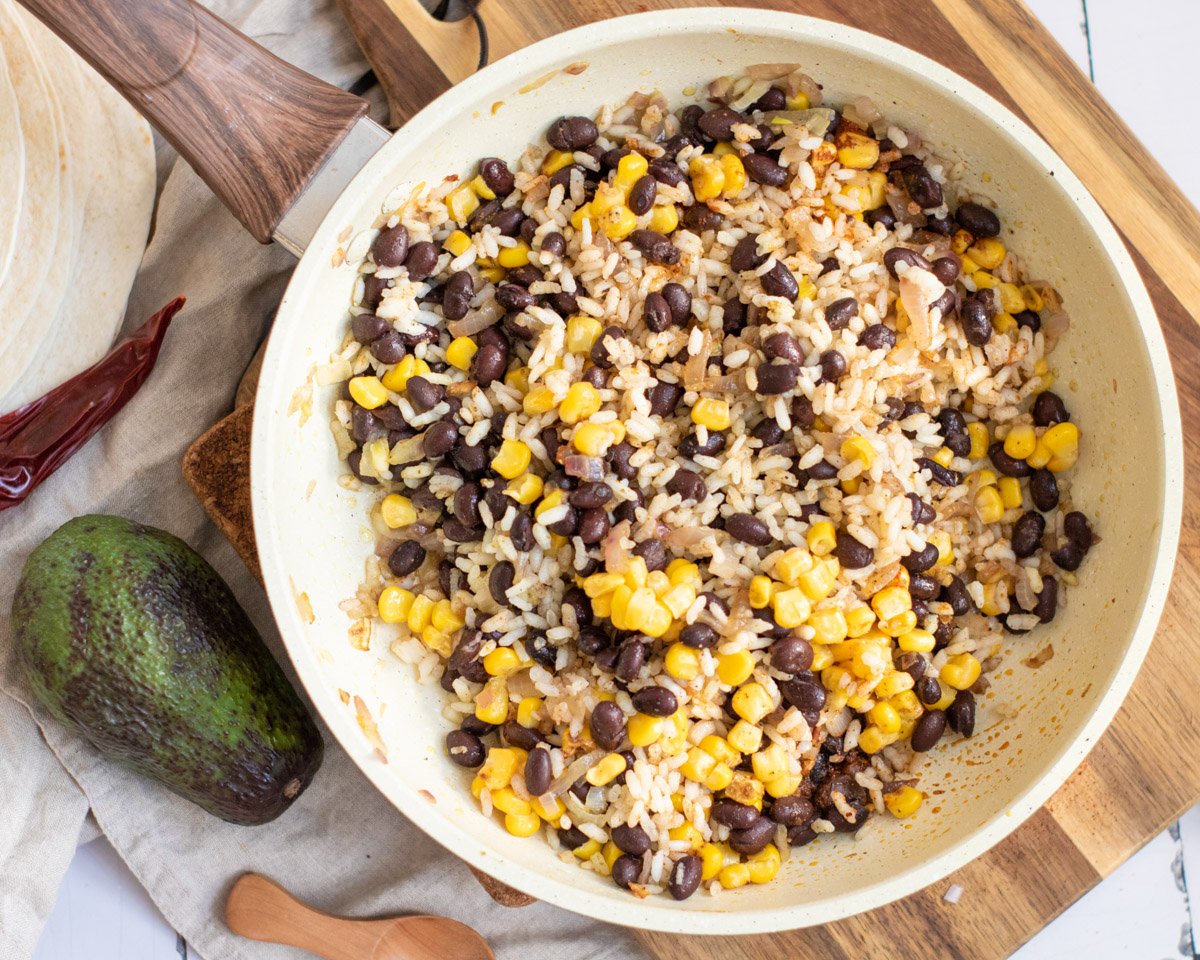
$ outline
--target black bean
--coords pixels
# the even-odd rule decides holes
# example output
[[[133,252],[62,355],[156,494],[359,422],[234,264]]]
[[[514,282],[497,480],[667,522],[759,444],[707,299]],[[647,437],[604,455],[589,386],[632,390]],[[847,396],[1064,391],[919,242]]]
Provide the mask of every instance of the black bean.
[[[920,574],[929,569],[937,562],[939,555],[938,548],[934,545],[927,542],[921,550],[911,552],[901,559],[901,564],[912,574]]]
[[[897,340],[896,333],[889,327],[881,323],[867,326],[859,336],[858,343],[870,350],[890,350],[895,347]]]
[[[897,264],[904,263],[909,268],[919,268],[927,270],[931,270],[931,264],[925,257],[915,250],[897,246],[886,251],[883,259],[888,272],[894,277],[898,277]]]
[[[763,396],[779,395],[793,390],[797,382],[798,368],[795,363],[787,362],[776,362],[768,364],[762,364],[756,370],[757,382],[756,393]]]
[[[632,212],[640,216],[649,212],[653,206],[657,192],[657,182],[653,176],[647,174],[638,179],[631,189],[627,199],[627,205]]]
[[[502,378],[506,369],[508,357],[507,351],[496,344],[487,344],[478,350],[473,359],[473,373],[476,381],[481,387],[485,387]]]
[[[486,490],[484,497],[484,501],[490,512],[493,524],[499,523],[503,518],[513,502],[507,495],[503,486],[496,484]]]
[[[810,478],[814,480],[821,481],[836,479],[839,469],[827,460],[821,459],[807,469],[807,473]]]
[[[968,201],[960,203],[954,214],[956,222],[976,238],[994,237],[999,235],[1001,227],[999,219],[993,211],[975,202]]]
[[[799,710],[811,727],[815,725],[825,704],[827,695],[820,681],[810,674],[803,674],[780,684],[780,692],[785,702]]]
[[[634,452],[634,447],[627,441],[621,441],[620,443],[610,446],[606,455],[606,459],[613,472],[619,479],[632,480],[636,477],[637,471],[630,463],[630,459]]]
[[[633,550],[634,555],[642,558],[646,563],[648,571],[663,570],[667,565],[668,559],[666,549],[662,542],[656,539],[642,541],[635,546]]]
[[[483,525],[479,507],[482,497],[482,492],[479,484],[472,482],[463,484],[455,493],[453,500],[453,514],[467,529],[480,529]]]
[[[839,351],[830,349],[821,354],[819,361],[822,373],[818,383],[837,383],[846,373],[848,364],[845,358]]]
[[[757,269],[766,261],[768,255],[759,253],[757,245],[757,235],[751,234],[738,241],[733,250],[730,263],[732,270],[739,272]]]
[[[935,704],[942,698],[942,690],[940,684],[936,678],[930,675],[926,675],[916,682],[915,689],[917,695],[921,702],[927,706]]]
[[[533,523],[527,512],[519,511],[510,528],[509,535],[515,549],[523,552],[531,550],[536,541],[533,532]]]
[[[1037,333],[1041,328],[1041,318],[1036,312],[1029,310],[1023,310],[1012,315],[1017,322],[1018,327],[1025,327],[1030,329],[1033,333]]]
[[[627,641],[621,646],[616,665],[615,672],[618,678],[626,682],[635,680],[645,663],[647,651],[645,644],[639,641]]]
[[[673,281],[664,285],[660,292],[670,307],[672,318],[676,324],[683,325],[689,318],[691,313],[692,299],[691,294],[680,284]]]
[[[718,107],[707,111],[700,116],[696,122],[700,131],[713,141],[729,141],[733,138],[732,126],[747,122],[745,117],[736,111],[727,107]]]
[[[550,232],[542,237],[540,249],[554,257],[560,259],[565,255],[566,249],[566,242],[565,238],[561,233],[555,232]]]
[[[859,304],[855,297],[846,297],[833,302],[825,310],[825,319],[830,329],[834,331],[844,329],[849,326],[850,322],[859,314]]]
[[[713,802],[710,813],[710,818],[717,823],[735,830],[747,829],[762,819],[758,811],[752,806],[740,803],[729,798],[720,798]]]
[[[550,755],[545,748],[535,748],[528,753],[524,768],[524,776],[526,789],[532,797],[540,797],[548,791],[552,779]]]
[[[982,346],[988,343],[993,333],[992,318],[994,314],[991,298],[979,295],[986,291],[978,291],[963,298],[959,316],[959,321],[965,337],[969,343],[975,346]]]
[[[448,733],[446,737],[447,750],[451,760],[459,766],[470,769],[477,768],[483,764],[486,752],[484,745],[478,736],[462,730],[453,730]]]
[[[536,304],[536,297],[524,287],[514,283],[503,283],[496,289],[495,300],[507,311],[514,312],[522,311]]]
[[[748,321],[748,307],[736,297],[726,301],[723,308],[722,327],[725,334],[738,334],[744,329]]]
[[[666,158],[658,158],[649,162],[648,169],[648,174],[658,182],[671,186],[677,186],[683,182],[685,178],[684,172],[677,164]]]
[[[571,505],[585,510],[601,507],[611,501],[614,492],[607,483],[596,481],[581,484],[577,489],[570,493],[568,501]]]
[[[1083,561],[1085,552],[1079,545],[1068,541],[1065,545],[1051,552],[1050,556],[1054,563],[1062,569],[1071,572],[1077,570]]]
[[[943,193],[941,185],[937,182],[922,163],[918,163],[906,167],[901,173],[902,180],[910,198],[923,209],[928,209],[940,206],[943,201]]]
[[[728,533],[737,540],[755,546],[765,546],[771,543],[773,538],[766,523],[749,513],[739,513],[727,518],[725,528]]]
[[[381,266],[388,267],[397,267],[403,264],[408,254],[409,246],[409,237],[406,226],[399,224],[394,227],[383,228],[377,236],[372,247],[372,252],[376,263]]]
[[[784,110],[787,105],[785,92],[781,89],[776,87],[770,87],[760,98],[751,105],[751,109],[764,112]]]
[[[1031,475],[1032,469],[1025,460],[1019,460],[1007,454],[1004,449],[1004,442],[998,440],[991,445],[988,450],[988,456],[996,470],[1004,476],[1023,478]]]
[[[443,295],[443,313],[447,320],[458,320],[463,318],[467,313],[470,307],[470,302],[474,295],[473,279],[468,271],[458,271],[449,278],[444,288]]]
[[[679,249],[675,247],[669,238],[658,232],[646,229],[633,230],[629,237],[630,242],[650,261],[657,264],[670,265],[678,263],[681,255]]]
[[[630,826],[623,823],[611,829],[610,836],[613,842],[622,852],[633,856],[640,857],[650,849],[651,843],[649,836],[640,826]]]
[[[582,833],[577,827],[573,826],[567,829],[559,829],[557,832],[559,841],[565,848],[573,851],[585,845],[589,840],[586,834]]]
[[[798,793],[794,793],[775,800],[770,809],[769,816],[776,823],[791,827],[800,826],[811,822],[815,815],[815,808],[810,800]]]
[[[937,580],[922,572],[914,572],[910,574],[910,583],[909,590],[914,598],[924,601],[935,600],[940,596],[941,586]],[[937,560],[937,549],[933,547],[933,560],[930,565]],[[932,545],[927,545],[926,550]]]
[[[1061,397],[1052,391],[1044,391],[1037,396],[1032,408],[1032,413],[1036,427],[1046,427],[1057,423],[1070,421],[1070,416]]]
[[[458,428],[454,423],[443,420],[431,425],[423,435],[422,444],[423,453],[430,458],[443,456],[453,450],[459,440]]]
[[[951,408],[944,408],[935,419],[941,424],[941,433],[946,447],[958,457],[964,457],[968,455],[971,445],[971,440],[966,428],[966,421],[958,410]]]
[[[926,660],[921,654],[913,652],[904,652],[897,658],[896,665],[898,669],[909,674],[915,685],[924,677],[928,665]]]
[[[405,393],[409,401],[418,412],[428,411],[438,404],[443,398],[446,388],[440,384],[436,384],[421,376],[411,376],[406,385]]]
[[[499,200],[494,199],[481,204],[468,218],[467,227],[473,232],[478,232],[485,226],[491,223],[502,208]]]
[[[578,587],[572,586],[565,591],[562,603],[564,609],[571,609],[574,614],[575,622],[577,627],[589,625],[593,622],[593,613],[590,601],[584,591]]]
[[[468,715],[462,721],[459,728],[480,737],[488,735],[496,730],[496,725],[484,722],[472,715]]]
[[[651,292],[644,301],[643,316],[644,322],[649,330],[656,333],[666,330],[673,322],[673,314],[665,297],[660,292]]]
[[[488,453],[485,447],[481,444],[474,446],[461,445],[455,448],[451,458],[455,466],[466,476],[478,476],[486,470],[488,459]],[[446,419],[441,422],[454,427],[455,431],[455,443],[457,443],[457,426]]]
[[[794,675],[808,670],[813,661],[813,650],[811,645],[799,636],[789,635],[774,642],[770,648],[770,663],[773,668],[787,674]]]
[[[973,602],[963,580],[957,575],[953,575],[949,583],[942,587],[941,600],[949,604],[955,616],[964,616],[973,609]]]
[[[603,389],[607,382],[607,374],[603,369],[594,365],[589,365],[584,370],[582,376],[582,380],[590,384],[597,389]]]
[[[763,351],[768,358],[795,361],[803,359],[804,353],[797,338],[789,332],[784,331],[772,334],[763,341]]]
[[[872,563],[874,559],[874,549],[862,543],[845,530],[839,530],[836,537],[836,547],[835,552],[842,567],[849,569],[860,569]]]
[[[493,567],[489,575],[488,582],[489,593],[494,601],[502,606],[507,606],[509,603],[508,592],[514,583],[515,569],[513,564],[506,560],[501,560]]]
[[[751,436],[760,442],[763,447],[773,446],[783,439],[784,432],[775,419],[764,419],[754,426],[751,432]]]
[[[543,635],[536,635],[529,639],[525,640],[525,648],[532,660],[551,672],[555,672],[557,667],[557,650]]]
[[[930,458],[918,458],[917,463],[918,467],[929,472],[933,482],[943,486],[950,487],[956,486],[962,482],[962,476],[959,472],[943,466]]]
[[[949,287],[957,280],[961,270],[961,263],[957,256],[951,255],[946,255],[935,260],[932,264],[931,269],[935,276],[945,285]]]
[[[704,112],[704,108],[697,104],[692,104],[683,108],[679,113],[679,118],[681,126],[681,135],[687,142],[683,146],[699,144],[705,137],[698,125],[698,121]],[[682,149],[681,145],[676,149]]]
[[[689,459],[695,459],[698,455],[712,456],[722,451],[726,443],[726,437],[724,433],[716,431],[709,431],[703,445],[699,440],[696,434],[690,434],[681,441],[679,449],[681,455]]]
[[[561,186],[565,194],[569,195],[572,181],[575,171],[579,171],[579,176],[581,180],[585,178],[587,171],[581,166],[577,164],[572,164],[558,170],[549,178],[549,187]]]
[[[625,339],[625,332],[621,327],[614,325],[609,325],[602,333],[592,347],[590,354],[593,363],[604,369],[610,369],[612,365],[612,360],[605,342],[609,337],[615,340]]]
[[[673,417],[676,408],[684,393],[682,386],[674,383],[658,382],[648,393],[651,414],[663,417]]]
[[[582,511],[579,517],[578,527],[576,533],[584,544],[592,545],[601,542],[609,532],[612,525],[604,508],[595,508]]]
[[[518,231],[520,235],[528,244],[532,244],[534,235],[540,225],[536,220],[531,217],[524,217],[521,221]]]
[[[667,492],[674,494],[679,494],[684,501],[704,502],[708,494],[707,487],[699,474],[687,469],[679,469],[667,484]]]
[[[644,714],[657,717],[666,717],[672,715],[678,709],[678,702],[674,693],[664,687],[658,686],[650,686],[638,691],[632,695],[632,701],[635,709]]]
[[[640,876],[642,868],[642,858],[633,856],[629,854],[623,854],[613,862],[611,870],[611,878],[617,886],[628,890],[631,885],[637,882]]]
[[[764,849],[773,838],[775,830],[775,824],[767,818],[760,815],[751,825],[745,828],[731,830],[729,837],[729,846],[738,853],[753,855]]]
[[[1017,558],[1025,558],[1033,555],[1040,546],[1045,528],[1045,521],[1040,513],[1030,511],[1023,514],[1014,524],[1011,535],[1011,546]]]
[[[363,279],[363,292],[361,305],[368,310],[374,310],[382,300],[383,291],[389,287],[391,281],[380,278],[373,274],[366,274]]]
[[[502,236],[511,237],[516,237],[520,231],[522,226],[527,221],[519,207],[505,208],[497,213],[490,223]]]
[[[580,512],[568,505],[564,516],[546,527],[551,532],[569,538],[573,536],[578,532],[580,520]]]
[[[911,738],[911,748],[917,752],[927,752],[937,744],[945,730],[947,722],[946,712],[940,710],[931,710],[926,712],[920,717],[915,726]]]
[[[681,218],[684,227],[693,232],[699,234],[707,231],[719,229],[722,223],[722,216],[703,204],[696,204],[685,208]]]
[[[361,344],[371,344],[391,328],[388,321],[372,313],[365,313],[355,316],[352,320],[352,332],[355,340]]]
[[[370,411],[356,405],[352,408],[351,419],[351,433],[355,440],[361,443],[365,443],[379,435],[384,428],[378,417]]]
[[[589,656],[594,656],[601,650],[609,645],[609,637],[604,631],[596,627],[588,626],[579,629],[576,638],[576,644],[581,652]]]
[[[626,720],[624,714],[615,702],[601,701],[593,710],[589,722],[592,738],[601,749],[613,751],[620,747],[625,737],[626,729]]]
[[[1038,616],[1041,623],[1050,623],[1056,614],[1058,598],[1058,582],[1054,576],[1044,576],[1042,580],[1042,589],[1038,596],[1037,602],[1032,612]]]
[[[971,737],[975,729],[976,711],[976,700],[974,694],[967,690],[960,690],[956,695],[954,701],[946,711],[946,719],[950,727],[964,737]]]
[[[372,343],[370,348],[371,352],[380,362],[388,364],[398,363],[407,354],[407,349],[401,336],[395,330],[388,330],[380,336]]]
[[[693,854],[686,854],[673,864],[669,873],[667,886],[670,896],[677,901],[682,901],[687,899],[695,893],[699,886],[702,878],[703,867],[701,858]]]
[[[1085,514],[1079,511],[1072,511],[1064,516],[1063,528],[1064,534],[1069,542],[1077,546],[1085,553],[1091,548],[1094,539],[1090,524]]]
[[[794,302],[799,292],[798,284],[794,276],[781,260],[776,260],[775,264],[764,274],[759,278],[764,292],[771,296],[778,296]]]
[[[417,541],[404,541],[398,545],[389,558],[389,569],[397,576],[405,576],[414,572],[423,564],[426,557],[426,551]]]
[[[1030,489],[1032,500],[1037,509],[1046,512],[1053,510],[1059,505],[1059,490],[1055,475],[1047,469],[1041,468],[1033,471],[1030,480]]]
[[[565,151],[583,150],[593,144],[598,139],[598,129],[592,120],[583,116],[560,117],[552,123],[547,133],[547,139],[551,146],[558,150]]]
[[[715,629],[709,625],[701,622],[697,622],[686,626],[680,631],[680,641],[687,646],[698,649],[705,649],[713,647],[719,638]]]
[[[768,186],[779,187],[785,184],[789,178],[788,170],[763,153],[754,153],[743,158],[743,162],[747,175],[753,181]]]
[[[515,185],[514,177],[508,166],[503,160],[493,157],[488,157],[479,160],[478,172],[489,189],[499,197],[504,197],[511,193]]]

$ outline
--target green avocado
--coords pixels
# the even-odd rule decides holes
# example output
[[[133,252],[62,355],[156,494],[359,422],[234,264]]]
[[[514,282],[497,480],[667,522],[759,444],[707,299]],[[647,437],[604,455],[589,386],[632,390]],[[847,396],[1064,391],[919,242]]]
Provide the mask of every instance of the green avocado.
[[[56,718],[78,731],[105,756],[129,766],[226,821],[246,825],[263,824],[279,816],[312,780],[323,758],[323,741],[311,717],[227,585],[210,565],[183,541],[163,531],[113,516],[89,515],[66,522],[28,557],[14,600],[12,616],[17,650],[34,695]]]

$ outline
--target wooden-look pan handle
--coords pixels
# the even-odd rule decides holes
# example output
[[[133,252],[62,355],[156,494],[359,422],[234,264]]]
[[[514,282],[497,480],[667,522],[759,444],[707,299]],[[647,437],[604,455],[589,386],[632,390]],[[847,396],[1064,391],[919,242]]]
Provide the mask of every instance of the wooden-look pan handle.
[[[269,243],[279,222],[327,158],[367,109],[366,102],[281,60],[191,0],[20,0],[28,9],[88,61],[165,136],[223,202],[258,240]]]

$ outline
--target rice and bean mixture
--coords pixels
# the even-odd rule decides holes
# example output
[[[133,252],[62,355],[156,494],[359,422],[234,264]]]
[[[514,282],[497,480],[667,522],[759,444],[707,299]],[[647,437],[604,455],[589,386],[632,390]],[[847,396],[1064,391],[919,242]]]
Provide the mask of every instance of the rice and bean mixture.
[[[1094,538],[1087,517],[1072,506],[1066,475],[1078,457],[1079,431],[1052,385],[1048,355],[1068,326],[1058,294],[1006,247],[994,202],[956,189],[957,172],[863,98],[832,108],[798,66],[776,63],[711,82],[705,100],[672,112],[663,95],[634,94],[626,104],[559,120],[512,165],[493,156],[471,173],[394,197],[361,264],[348,335],[331,368],[349,383],[332,422],[353,488],[379,487],[371,518],[380,541],[359,596],[343,606],[363,625],[396,624],[393,652],[448,692],[446,748],[482,809],[518,837],[541,836],[559,856],[642,896],[665,891],[677,899],[772,880],[792,849],[831,832],[858,832],[872,816],[912,817],[922,805],[921,758],[947,736],[970,737],[1004,637],[1050,622]]]

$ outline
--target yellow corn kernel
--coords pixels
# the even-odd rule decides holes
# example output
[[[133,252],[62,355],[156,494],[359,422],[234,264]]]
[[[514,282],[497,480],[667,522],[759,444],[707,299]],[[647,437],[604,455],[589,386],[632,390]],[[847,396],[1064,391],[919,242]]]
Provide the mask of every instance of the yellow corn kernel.
[[[807,623],[814,631],[812,644],[830,644],[839,643],[846,639],[848,632],[848,626],[846,616],[841,609],[815,610],[810,616]]]
[[[673,677],[685,683],[699,676],[701,667],[699,651],[680,642],[668,646],[664,656],[664,669]]]
[[[841,446],[841,455],[848,461],[857,460],[863,464],[864,469],[868,469],[873,465],[875,458],[875,451],[872,445],[865,437],[855,436],[846,439]]]
[[[588,203],[577,208],[570,218],[571,225],[577,230],[582,229],[584,222],[591,219],[592,209],[592,205]]]
[[[493,200],[496,196],[481,175],[477,175],[468,184],[473,191],[482,199],[487,200]]]
[[[434,603],[429,598],[418,594],[414,599],[407,616],[407,626],[415,633],[419,633],[430,625]]]
[[[626,629],[649,633],[652,624],[657,625],[656,618],[656,610],[659,604],[652,590],[648,587],[641,587],[633,591],[627,604],[624,618],[627,625]],[[668,626],[670,618],[668,613]]]
[[[992,485],[996,484],[997,478],[995,472],[989,469],[981,469],[971,474],[970,477],[976,488]]]
[[[739,770],[726,790],[726,795],[731,799],[760,810],[764,793],[764,784],[748,772]]]
[[[752,881],[749,864],[739,862],[733,862],[721,868],[716,876],[722,888],[727,889],[737,889]]]
[[[728,429],[731,424],[729,401],[710,398],[699,398],[693,406],[691,412],[691,418],[693,422],[714,431],[722,431]]]
[[[751,760],[755,777],[764,783],[788,773],[787,755],[781,745],[773,743],[768,747],[753,754]]]
[[[777,592],[772,599],[772,608],[776,622],[781,626],[789,629],[793,629],[802,625],[807,621],[811,613],[811,602],[802,589],[794,587],[786,590]]]
[[[562,801],[556,798],[554,800],[553,806],[547,808],[542,802],[542,798],[533,798],[531,801],[532,812],[545,821],[554,823],[556,826],[566,812],[565,806]]]
[[[611,606],[610,621],[619,629],[628,629],[626,618],[627,608],[634,591],[625,583],[616,588],[611,595]]]
[[[590,417],[600,409],[601,401],[599,391],[590,383],[581,381],[572,385],[569,389],[566,396],[559,406],[559,416],[562,421],[568,424],[575,424]]]
[[[601,457],[613,443],[619,442],[612,427],[621,425],[613,423],[596,423],[586,422],[578,425],[575,430],[572,437],[572,444],[579,452],[592,457]]]
[[[543,385],[531,387],[522,400],[522,406],[525,413],[531,415],[538,415],[554,409],[556,405],[554,394],[551,389]]]
[[[954,459],[954,454],[949,448],[943,446],[930,458],[942,466],[948,468]]]
[[[758,575],[752,578],[749,587],[749,603],[753,609],[762,609],[769,606],[775,587],[773,582],[768,576]]]
[[[481,797],[483,789],[485,789],[486,785],[482,779],[477,774],[473,779],[470,787],[473,797],[478,800]]]
[[[491,797],[493,805],[502,812],[520,815],[528,815],[533,812],[529,802],[520,798],[508,787],[503,787],[492,791]]]
[[[905,786],[884,796],[884,804],[892,815],[899,819],[905,819],[915,814],[922,804],[925,796],[918,790],[911,786]]]
[[[550,150],[543,160],[541,167],[541,171],[545,176],[550,176],[568,166],[574,163],[574,153],[570,151]]]
[[[1025,309],[1036,312],[1043,310],[1045,306],[1044,300],[1040,293],[1035,288],[1027,284],[1021,286],[1019,289],[1023,299]]]
[[[706,788],[715,793],[726,789],[733,780],[734,772],[726,763],[718,761],[704,782]]]
[[[820,557],[832,553],[836,546],[836,531],[831,521],[823,520],[811,525],[806,535],[808,546],[813,555]]]
[[[981,670],[980,661],[970,653],[963,653],[949,658],[940,670],[938,679],[945,684],[957,690],[964,690],[969,688],[978,680]]]
[[[446,349],[445,356],[448,363],[461,370],[466,371],[470,369],[473,358],[478,349],[477,344],[468,336],[462,336],[454,339]]]
[[[882,588],[871,598],[871,606],[879,620],[885,621],[897,616],[911,609],[911,595],[904,589],[895,586]]]
[[[645,156],[635,152],[631,152],[620,159],[613,181],[614,185],[627,191],[648,172],[648,162]]]
[[[957,691],[948,685],[942,687],[943,692],[940,700],[928,708],[932,710],[946,710],[951,706],[956,698]]]
[[[691,780],[702,783],[711,773],[717,762],[715,758],[698,747],[693,747],[688,751],[687,759],[679,768],[682,775]]]
[[[719,141],[714,147],[712,151],[713,156],[721,158],[727,155],[735,153],[732,143],[728,141]]]
[[[733,694],[731,704],[734,712],[745,721],[752,724],[756,724],[764,717],[774,709],[774,704],[770,696],[762,685],[755,682],[751,682],[744,685]]]
[[[514,749],[501,747],[491,747],[479,772],[478,777],[489,790],[498,791],[508,786],[517,770],[520,759],[518,754]]]
[[[379,378],[372,376],[359,376],[351,379],[348,386],[351,396],[358,405],[369,410],[376,409],[388,401],[387,391]]]
[[[987,425],[981,421],[974,421],[967,424],[967,429],[971,444],[968,454],[969,459],[976,460],[981,459],[987,455],[990,438]]]
[[[460,224],[465,224],[470,217],[479,207],[479,197],[471,188],[468,183],[450,192],[445,199],[447,208],[453,220]]]
[[[385,524],[391,529],[395,529],[407,526],[415,522],[417,518],[417,513],[410,499],[399,494],[390,494],[381,502],[381,516]]]
[[[880,631],[889,637],[896,638],[915,629],[917,625],[917,615],[910,609],[896,616],[880,622],[879,627]]]
[[[974,509],[980,521],[985,524],[990,524],[998,522],[1004,514],[1004,506],[999,492],[995,486],[986,486],[979,489],[974,498]]]
[[[622,851],[618,848],[614,842],[610,841],[604,845],[602,852],[602,856],[610,874],[613,865],[618,858],[622,855]]]
[[[456,257],[460,256],[472,247],[472,241],[469,235],[460,230],[454,230],[443,243],[443,248]]]
[[[483,279],[494,284],[498,284],[504,280],[507,274],[504,268],[492,265],[488,266],[486,265],[481,267],[480,274]]]
[[[955,231],[951,238],[951,251],[959,255],[963,255],[973,242],[974,238],[967,230],[960,229]]]
[[[441,599],[434,605],[431,615],[431,624],[434,628],[447,634],[451,634],[465,627],[465,620],[455,613],[451,601],[447,599]]]
[[[396,623],[405,622],[414,600],[414,595],[410,590],[391,585],[384,588],[380,595],[377,606],[380,618],[386,623]]]
[[[646,584],[655,594],[660,600],[664,598],[668,592],[673,588],[669,578],[662,569],[647,573]]]
[[[1004,441],[1004,451],[1007,455],[1016,459],[1024,460],[1033,453],[1037,445],[1037,439],[1033,426],[1026,424],[1013,427]]]
[[[796,774],[789,773],[773,779],[765,783],[765,790],[767,794],[777,799],[795,793],[800,787],[802,783],[802,777]]]
[[[751,855],[747,860],[746,865],[750,882],[756,884],[763,884],[771,881],[778,874],[781,864],[781,856],[778,849],[772,844],[768,844],[759,853]]]
[[[913,688],[914,684],[912,676],[903,670],[894,670],[882,678],[875,687],[872,695],[877,699],[889,699],[905,691]]]
[[[689,822],[668,830],[668,836],[671,841],[688,843],[688,852],[693,853],[699,852],[705,844],[704,837],[696,827]]]
[[[525,814],[519,813],[507,813],[504,818],[505,830],[512,835],[523,838],[532,836],[540,830],[541,822],[536,814],[530,812]]]
[[[648,225],[649,229],[664,235],[668,235],[677,229],[679,224],[679,216],[678,209],[673,203],[657,204],[651,211]]]
[[[721,193],[723,197],[730,198],[736,197],[745,187],[747,183],[747,177],[743,161],[736,153],[730,152],[719,158],[724,176],[724,183]]]
[[[872,167],[878,162],[880,153],[878,141],[864,134],[853,131],[846,131],[837,135],[835,142],[839,162],[845,167],[853,169],[868,169]]]
[[[1078,456],[1080,434],[1078,428],[1071,422],[1062,422],[1049,427],[1043,435],[1042,442],[1052,455],[1046,466],[1052,472],[1062,472],[1074,466]]]
[[[795,111],[806,110],[810,108],[810,100],[807,94],[802,91],[801,91],[787,97],[786,102],[786,106],[789,111]]]
[[[1016,319],[1010,314],[1003,312],[998,312],[993,319],[993,329],[998,333],[1003,334],[1007,334],[1015,331],[1018,327]]]
[[[589,353],[602,331],[602,324],[598,319],[582,314],[578,314],[570,318],[567,322],[565,344],[568,351],[578,354],[584,354]]]
[[[886,734],[877,727],[872,725],[865,728],[860,734],[858,744],[859,749],[868,754],[875,754],[898,739],[898,733]]]
[[[681,584],[677,586],[669,586],[668,590],[661,596],[661,602],[667,609],[673,617],[677,619],[682,617],[695,601],[697,596],[695,589],[689,584]]]
[[[709,734],[700,741],[699,747],[720,762],[735,765],[741,762],[740,753],[727,738],[723,738],[715,734]]]
[[[573,855],[582,861],[586,862],[602,850],[601,844],[595,840],[589,840],[573,851]]]
[[[505,677],[514,673],[522,667],[519,655],[511,647],[498,647],[483,657],[483,665],[486,672],[492,677]]]
[[[912,690],[904,690],[892,696],[889,701],[905,723],[914,722],[924,713],[924,708],[917,696]]]
[[[544,488],[544,480],[535,474],[526,472],[511,480],[506,487],[506,494],[520,504],[527,505],[534,503],[541,494]]]
[[[610,753],[588,770],[585,776],[586,781],[593,786],[605,786],[627,770],[627,761],[621,753]]]
[[[1005,509],[1013,509],[1023,506],[1023,496],[1018,478],[1005,476],[1000,478],[997,482],[997,488],[1000,494],[1001,500]]]
[[[754,722],[743,719],[737,722],[730,730],[726,736],[729,747],[743,754],[751,754],[758,750],[761,744],[763,732]],[[735,760],[726,760],[726,762],[733,763],[740,762],[740,757]]]
[[[676,558],[669,563],[665,571],[673,584],[689,584],[698,590],[702,585],[702,578],[697,565],[681,558]]]
[[[600,227],[606,236],[614,240],[620,240],[625,238],[637,228],[637,216],[628,207],[621,205],[604,212],[599,219]]]
[[[524,697],[518,705],[516,717],[517,723],[523,727],[530,728],[537,726],[537,715],[545,702],[539,697]]]
[[[855,477],[840,481],[840,487],[846,495],[853,495],[858,493],[861,487],[862,481],[860,477]]]
[[[775,575],[781,580],[791,586],[796,585],[799,577],[804,573],[813,568],[813,557],[805,548],[796,547],[789,550],[776,560],[775,567]]]
[[[531,462],[531,450],[523,441],[504,439],[496,455],[491,462],[491,468],[505,479],[512,480],[524,473],[528,468]]]
[[[496,258],[498,265],[507,269],[511,269],[527,265],[529,262],[530,248],[524,240],[520,240],[513,246],[501,248]]]
[[[967,255],[980,267],[985,270],[993,270],[1001,264],[1007,253],[1005,246],[998,238],[979,238],[967,251]]]
[[[995,289],[1001,282],[992,274],[986,270],[980,269],[970,275],[978,288],[985,289]]]
[[[719,197],[724,189],[725,183],[725,172],[719,158],[709,155],[702,155],[693,159],[689,165],[689,172],[693,193],[697,202],[704,202]]]
[[[428,372],[428,368],[422,371],[418,365],[418,358],[408,354],[382,377],[382,383],[386,388],[395,392],[403,392],[406,388],[408,381],[412,376]]]
[[[647,585],[649,573],[645,559],[639,556],[635,556],[630,559],[624,575],[626,583],[633,589],[637,589]]]
[[[725,866],[726,858],[725,852],[718,844],[706,843],[699,852],[702,864],[702,881],[709,881],[716,877]]]
[[[611,611],[613,594],[609,593],[592,600],[593,613],[598,617],[603,618],[611,618]]]
[[[852,608],[846,612],[845,616],[847,627],[847,637],[860,637],[867,633],[874,625],[876,618],[874,613],[869,606],[864,604]]]
[[[1016,285],[1002,281],[997,288],[1001,310],[1009,314],[1021,313],[1025,308],[1025,300],[1020,290]]]
[[[923,653],[932,652],[936,644],[933,634],[923,629],[917,629],[906,633],[897,638],[897,644],[902,651],[906,652]]]
[[[964,276],[971,276],[980,271],[980,266],[965,253],[960,256],[961,262],[961,274]]]
[[[620,574],[603,572],[599,572],[584,578],[583,589],[590,600],[612,592],[624,583],[624,577]]]
[[[827,560],[814,565],[812,569],[800,575],[797,585],[806,598],[813,603],[819,602],[827,596],[833,588],[837,575],[835,567]]]
[[[932,543],[937,547],[939,554],[938,565],[948,565],[954,561],[954,553],[949,534],[942,531],[935,531],[928,539],[928,543]]]
[[[899,732],[901,725],[901,719],[895,708],[885,702],[878,702],[871,709],[868,715],[872,724],[883,734],[893,734]]]
[[[628,721],[627,732],[632,745],[636,747],[647,747],[657,742],[663,734],[664,722],[662,718],[637,713]]]
[[[745,650],[744,650],[718,656],[717,677],[724,683],[731,686],[739,686],[749,678],[753,672],[754,662],[752,654]]]

